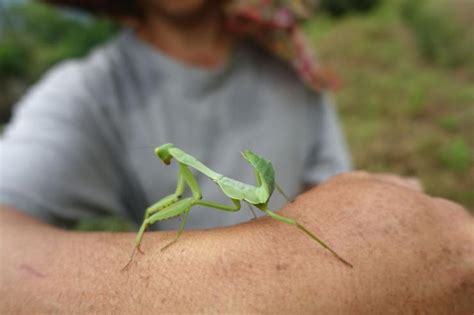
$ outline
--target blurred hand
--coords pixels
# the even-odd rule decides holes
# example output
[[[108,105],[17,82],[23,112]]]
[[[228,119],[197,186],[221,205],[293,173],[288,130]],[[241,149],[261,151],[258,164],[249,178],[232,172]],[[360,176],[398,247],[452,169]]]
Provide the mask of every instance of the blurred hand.
[[[423,191],[423,187],[421,183],[418,178],[414,177],[409,177],[401,176],[393,174],[385,173],[379,173],[370,175],[369,173],[364,172],[360,172],[360,175],[364,175],[374,177],[372,178],[388,182],[409,188],[415,190],[422,192]]]
[[[474,219],[460,206],[447,200],[431,197],[420,192],[418,181],[387,174],[374,175],[364,172],[354,172],[337,176],[299,197],[287,209],[293,217],[298,217],[313,230],[321,229],[321,237],[329,241],[338,253],[355,266],[351,271],[340,267],[341,277],[337,280],[343,285],[334,287],[334,292],[344,292],[344,287],[354,290],[347,297],[347,309],[335,302],[334,309],[342,313],[401,313],[472,314],[474,309]],[[311,247],[304,250],[311,256]],[[329,253],[325,262],[332,257]]]
[[[387,173],[370,173],[366,171],[359,170],[351,172],[340,175],[355,177],[362,179],[369,179],[375,181],[381,181],[389,183],[394,184],[407,188],[418,191],[423,192],[423,186],[419,179],[415,177],[411,177],[403,176],[395,174]]]
[[[355,171],[346,174],[351,174],[351,176],[371,177],[374,180],[379,180],[384,181],[422,192],[424,190],[422,184],[417,177],[408,177],[387,173],[378,173],[376,174],[363,171]],[[317,184],[304,184],[302,191],[305,192],[317,186]]]

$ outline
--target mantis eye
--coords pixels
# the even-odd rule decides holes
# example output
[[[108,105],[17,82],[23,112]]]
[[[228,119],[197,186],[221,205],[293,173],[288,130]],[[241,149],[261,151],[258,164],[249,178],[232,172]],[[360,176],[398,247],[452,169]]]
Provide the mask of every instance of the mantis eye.
[[[169,149],[174,146],[171,144],[165,144],[155,149],[155,153],[159,159],[160,158],[166,165],[169,165],[171,162],[172,157],[170,153],[169,154]]]

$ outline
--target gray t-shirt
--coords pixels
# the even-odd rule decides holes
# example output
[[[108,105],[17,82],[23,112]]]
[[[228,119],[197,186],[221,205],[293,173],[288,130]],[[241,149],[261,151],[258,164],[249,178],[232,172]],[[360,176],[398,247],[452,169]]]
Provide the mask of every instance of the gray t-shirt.
[[[138,223],[142,220],[145,208],[175,190],[177,175],[176,163],[166,167],[153,153],[154,147],[169,142],[195,156],[217,172],[248,183],[255,183],[253,171],[238,152],[248,148],[273,162],[277,181],[293,197],[299,192],[303,183],[318,183],[337,173],[350,170],[350,162],[335,112],[328,97],[313,92],[304,87],[290,68],[247,42],[239,46],[225,66],[210,70],[183,64],[149,47],[130,31],[124,31],[84,59],[64,62],[50,71],[16,106],[12,122],[7,126],[0,140],[0,203],[18,208],[44,220],[51,221],[55,218],[76,219],[110,213],[126,216]],[[187,222],[187,228],[203,228],[229,225],[248,220],[253,216],[247,209],[232,213],[197,207],[191,210]],[[205,199],[229,203],[215,183],[196,173]],[[177,228],[179,222],[171,220],[156,224],[159,229]],[[274,196],[270,206],[276,210],[284,204],[283,198]]]

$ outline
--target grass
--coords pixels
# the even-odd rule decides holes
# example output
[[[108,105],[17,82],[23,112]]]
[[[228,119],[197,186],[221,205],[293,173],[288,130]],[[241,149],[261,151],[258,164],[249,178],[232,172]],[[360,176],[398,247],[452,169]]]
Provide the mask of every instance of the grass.
[[[420,178],[428,193],[454,200],[473,210],[474,206],[474,94],[472,59],[458,60],[453,65],[429,59],[418,43],[418,33],[402,18],[400,1],[390,1],[368,16],[356,16],[337,21],[325,16],[310,21],[306,28],[324,63],[331,65],[340,75],[344,83],[343,88],[335,94],[356,167],[376,172],[391,172]],[[444,8],[451,5],[462,5],[462,1],[454,2],[437,0],[436,4]],[[436,41],[436,36],[430,34],[430,41]],[[445,19],[457,17],[447,15]],[[464,11],[457,7],[452,10]]]

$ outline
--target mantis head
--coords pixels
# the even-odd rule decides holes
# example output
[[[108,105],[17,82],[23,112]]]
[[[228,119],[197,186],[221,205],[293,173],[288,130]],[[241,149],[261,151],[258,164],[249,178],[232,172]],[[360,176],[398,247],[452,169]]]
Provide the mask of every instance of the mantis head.
[[[166,144],[160,146],[155,149],[155,153],[159,159],[160,158],[166,165],[169,165],[171,161],[172,157],[173,156],[169,153],[169,149],[173,148],[175,146],[174,145],[170,143],[166,143]]]

